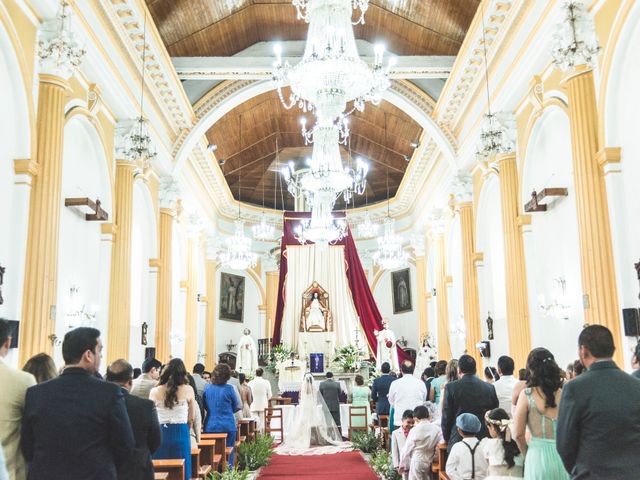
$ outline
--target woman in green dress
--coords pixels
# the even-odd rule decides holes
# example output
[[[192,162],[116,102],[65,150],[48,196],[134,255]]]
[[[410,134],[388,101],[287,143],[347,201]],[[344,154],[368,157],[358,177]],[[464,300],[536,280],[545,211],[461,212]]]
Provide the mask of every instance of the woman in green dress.
[[[363,417],[354,417],[351,422],[351,427],[365,427],[369,425],[371,418],[369,397],[370,395],[370,388],[364,385],[364,378],[360,375],[355,375],[355,381],[356,385],[352,391],[352,406],[365,406],[367,415],[366,419]]]
[[[524,480],[565,480],[570,478],[564,467],[556,448],[556,425],[562,385],[561,372],[551,352],[544,348],[536,348],[531,351],[527,360],[527,368],[529,376],[526,387],[519,395],[514,417],[515,421],[515,439],[522,454],[525,458]],[[526,430],[528,426],[530,434],[528,445],[526,439]]]

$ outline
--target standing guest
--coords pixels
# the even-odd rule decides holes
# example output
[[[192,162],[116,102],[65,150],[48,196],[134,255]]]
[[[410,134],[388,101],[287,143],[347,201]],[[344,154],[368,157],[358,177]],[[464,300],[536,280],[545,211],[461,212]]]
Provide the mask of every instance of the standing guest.
[[[22,428],[21,448],[29,467],[28,479],[33,480],[116,480],[118,470],[126,467],[132,460],[132,451],[135,445],[131,424],[128,417],[123,392],[119,386],[97,379],[94,375],[99,368],[102,354],[102,344],[99,330],[92,328],[80,327],[66,333],[63,341],[62,352],[66,367],[59,377],[32,387],[27,390]]]
[[[530,353],[527,360],[528,379],[525,389],[520,393],[515,412],[514,431],[515,439],[522,454],[526,459],[524,475],[525,479],[534,480],[563,479],[568,478],[556,449],[556,425],[562,385],[561,372],[551,352],[544,348],[535,348]],[[527,428],[532,435],[527,446],[525,435]]]
[[[435,377],[435,371],[432,367],[428,367],[421,373],[421,378],[425,385],[427,392],[427,398],[431,400],[431,384]]]
[[[429,399],[436,404],[436,406],[440,405],[440,402],[442,387],[446,381],[447,361],[443,360],[439,360],[436,364],[434,368],[435,372],[435,377],[431,383],[432,391],[430,395]]]
[[[236,438],[237,430],[236,422],[234,414],[241,409],[233,388],[227,383],[232,374],[229,366],[221,363],[216,366],[213,372],[212,383],[208,384],[204,392],[205,409],[207,413],[204,429],[205,433],[226,433],[226,447],[234,447]],[[233,465],[233,458],[234,452],[232,451],[229,460],[229,465]]]
[[[326,374],[326,379],[320,383],[319,390],[326,404],[329,411],[330,412],[337,427],[341,427],[340,412],[340,403],[339,398],[341,390],[339,383],[333,380],[333,373],[329,371]]]
[[[242,417],[247,418],[251,417],[250,407],[253,401],[251,388],[249,387],[248,382],[244,373],[240,373],[238,378],[240,385],[240,394],[242,402]]]
[[[459,379],[458,370],[458,359],[453,359],[448,362],[446,369],[445,377],[445,381],[441,387],[440,402],[437,406],[440,413],[443,408],[443,403],[447,384],[455,381]]]
[[[389,391],[388,398],[391,406],[394,410],[393,422],[389,422],[391,430],[402,425],[402,416],[403,412],[409,409],[413,410],[417,407],[424,404],[427,399],[425,383],[413,376],[414,364],[408,360],[404,360],[401,365],[402,377],[391,384]]]
[[[197,408],[194,409],[194,416],[192,424],[190,426],[190,435],[191,449],[197,449],[197,446],[201,439],[202,425],[202,420],[204,417],[204,401],[196,392],[196,387],[193,375],[187,374],[187,378],[189,385],[193,390]]]
[[[263,378],[263,369],[259,367],[256,371],[256,375],[254,379],[250,381],[248,385],[252,393],[253,400],[250,406],[250,411],[252,415],[258,417],[260,430],[264,432],[264,409],[269,406],[269,400],[272,396],[271,383]]]
[[[131,394],[140,398],[149,399],[151,390],[158,385],[158,381],[160,377],[160,372],[162,365],[159,361],[154,358],[147,358],[143,361],[142,368],[142,374],[133,383],[133,387],[131,391]]]
[[[359,374],[355,376],[355,385],[352,390],[352,406],[357,407],[366,407],[366,418],[359,417],[350,425],[353,427],[364,427],[368,426],[371,418],[369,395],[370,395],[370,391],[368,387],[364,385],[364,378]]]
[[[500,379],[500,377],[496,368],[495,367],[487,366],[484,370],[485,381],[488,383],[493,384]]]
[[[456,424],[456,420],[462,413],[470,413],[476,417],[480,426],[477,432],[479,439],[487,437],[489,432],[483,424],[485,412],[500,406],[493,385],[481,381],[476,375],[476,363],[474,358],[465,354],[460,357],[458,364],[460,379],[447,384],[444,395],[441,423],[444,438],[448,443],[448,450],[451,451],[452,447],[463,438],[459,434],[459,428]]]
[[[392,456],[392,462],[393,466],[397,471],[400,467],[401,455],[408,435],[414,424],[414,416],[412,410],[404,410],[402,417],[402,423],[401,428],[396,429],[392,434],[391,444]]]
[[[599,325],[589,325],[579,335],[579,356],[587,371],[566,385],[563,390],[558,417],[557,438],[557,448],[565,467],[573,479],[626,479],[637,478],[640,471],[640,456],[636,449],[640,442],[640,382],[619,369],[612,359],[615,348],[612,334],[606,327]]]
[[[142,372],[141,368],[135,367],[137,368],[133,368],[133,378],[134,380],[138,378],[142,373]]]
[[[204,371],[202,374],[202,378],[206,381],[204,382],[210,383],[211,379],[211,372],[207,371]]]
[[[191,449],[190,430],[196,414],[197,405],[195,401],[195,393],[193,389],[188,383],[186,367],[181,359],[175,357],[163,368],[158,385],[151,390],[149,398],[155,403],[157,410],[162,433],[162,441],[160,447],[153,455],[153,459],[184,459],[185,480],[189,479],[191,475]]]
[[[161,439],[161,433],[156,408],[153,401],[130,395],[133,381],[133,370],[130,364],[121,358],[113,362],[107,369],[106,380],[119,385],[124,396],[127,413],[132,426],[136,446],[132,452],[132,460],[128,465],[118,470],[118,480],[154,480],[154,471],[152,461],[152,455],[160,445]]]
[[[35,378],[38,384],[57,377],[58,376],[58,372],[52,357],[45,353],[39,353],[30,358],[25,364],[22,371],[32,374]]]
[[[207,384],[207,383],[202,376],[205,370],[205,366],[200,363],[196,363],[193,368],[193,372],[192,376],[194,380],[196,387],[196,392],[202,399],[204,390]]]
[[[11,325],[5,319],[0,319],[0,385],[2,385],[0,392],[0,446],[4,451],[5,460],[9,478],[13,480],[26,480],[27,472],[23,456],[20,450],[20,427],[22,421],[26,390],[37,383],[31,374],[10,368],[3,359],[8,355],[12,339]]]
[[[234,370],[230,369],[231,373],[231,376],[228,381],[228,384],[232,386],[236,395],[237,400],[240,407],[240,410],[237,411],[235,415],[236,421],[240,420],[242,408],[244,407],[241,395],[240,394],[240,383],[238,379],[238,373]]]
[[[632,367],[634,371],[633,371],[631,375],[635,377],[640,379],[640,341],[636,346],[634,352],[632,356]]]
[[[388,362],[384,362],[381,366],[382,375],[374,379],[371,392],[372,400],[376,402],[376,413],[378,420],[381,415],[389,415],[390,407],[388,397],[389,389],[392,382],[397,379],[390,375],[390,365]]]
[[[524,473],[524,460],[516,443],[513,439],[511,433],[511,420],[507,412],[501,408],[490,410],[485,416],[485,422],[489,432],[490,438],[486,438],[482,440],[481,445],[485,459],[488,465],[488,475],[487,480],[507,480],[510,478],[522,478]]]
[[[406,442],[402,450],[399,473],[403,474],[408,471],[408,480],[418,480],[429,478],[431,470],[431,465],[436,452],[437,445],[443,441],[442,432],[439,426],[429,421],[430,416],[428,408],[422,405],[415,408],[413,413],[415,425],[411,430],[406,438]]]
[[[456,424],[458,435],[462,440],[456,443],[451,450],[446,463],[446,472],[450,480],[463,480],[472,479],[481,480],[486,477],[488,466],[478,437],[482,424],[475,414],[463,413],[456,418]]]
[[[518,381],[514,376],[514,360],[508,356],[500,356],[497,363],[497,368],[500,378],[493,384],[499,401],[499,407],[505,411],[511,416],[512,406],[512,398],[514,387]]]

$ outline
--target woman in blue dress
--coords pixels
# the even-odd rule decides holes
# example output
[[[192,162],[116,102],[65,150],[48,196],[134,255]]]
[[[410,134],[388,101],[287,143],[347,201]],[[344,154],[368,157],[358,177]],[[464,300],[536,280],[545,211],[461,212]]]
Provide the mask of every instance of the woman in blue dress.
[[[208,433],[227,433],[226,444],[227,447],[234,447],[236,439],[237,429],[234,413],[240,410],[240,406],[235,391],[233,387],[227,383],[231,376],[231,372],[230,367],[226,364],[218,364],[212,373],[212,383],[206,386],[204,392],[204,406],[206,413],[206,417],[204,431]],[[229,465],[233,464],[233,456],[235,452],[232,451],[229,460]]]

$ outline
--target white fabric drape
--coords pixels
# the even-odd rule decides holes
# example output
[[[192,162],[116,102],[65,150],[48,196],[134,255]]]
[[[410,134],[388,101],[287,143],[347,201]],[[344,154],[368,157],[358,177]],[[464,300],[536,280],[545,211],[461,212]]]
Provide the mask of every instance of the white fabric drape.
[[[332,341],[333,346],[339,347],[351,344],[355,346],[356,328],[359,332],[361,347],[365,342],[351,295],[346,274],[343,246],[324,246],[319,248],[315,245],[293,246],[289,245],[287,249],[288,271],[286,281],[286,293],[282,329],[282,342],[303,353],[315,353],[313,352],[302,352],[304,342],[312,343],[311,335],[324,336]],[[334,332],[329,334],[308,333],[300,332],[300,320],[302,312],[302,294],[315,281],[329,293],[329,307],[333,318]],[[325,347],[317,353],[326,352]]]

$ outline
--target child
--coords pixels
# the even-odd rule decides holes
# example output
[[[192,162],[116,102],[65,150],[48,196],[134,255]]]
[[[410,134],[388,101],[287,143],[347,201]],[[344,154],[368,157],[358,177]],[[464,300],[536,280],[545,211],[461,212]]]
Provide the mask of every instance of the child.
[[[402,420],[402,424],[401,428],[395,430],[392,434],[391,446],[392,452],[392,460],[393,466],[396,470],[400,467],[401,454],[406,443],[406,439],[414,425],[414,421],[413,410],[407,410],[403,413]]]
[[[476,434],[481,430],[481,423],[475,415],[468,413],[463,413],[456,418],[456,425],[458,432],[463,439],[452,447],[446,464],[446,472],[451,480],[481,480],[485,478],[487,473],[487,464],[480,446],[480,441],[476,438]]]
[[[431,465],[438,443],[444,442],[440,426],[429,421],[430,416],[429,411],[426,406],[417,406],[413,413],[415,425],[410,431],[401,455],[400,467],[398,471],[403,475],[408,471],[407,480],[418,480],[429,478]]]
[[[485,480],[500,480],[512,478],[523,478],[524,468],[524,460],[515,441],[512,439],[510,426],[511,421],[506,411],[500,408],[486,412],[485,419],[491,439],[486,437],[481,443],[481,447],[485,458],[488,464],[488,471],[489,475]]]

